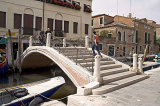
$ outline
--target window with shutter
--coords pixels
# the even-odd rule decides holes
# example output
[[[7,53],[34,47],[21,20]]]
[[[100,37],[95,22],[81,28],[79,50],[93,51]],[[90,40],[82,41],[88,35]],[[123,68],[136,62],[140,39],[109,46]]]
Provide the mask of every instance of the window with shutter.
[[[65,33],[69,33],[69,21],[64,21],[64,31]]]
[[[6,28],[6,12],[4,12],[0,11],[0,27],[5,28]]]
[[[79,23],[75,22],[73,24],[73,33],[77,34],[78,32],[78,24]]]
[[[14,17],[14,29],[18,29],[21,28],[22,15],[20,14],[16,14],[15,12]]]
[[[41,30],[42,26],[42,17],[36,17],[36,30]]]
[[[89,25],[87,24],[85,24],[85,34],[89,35],[88,34],[88,29]]]
[[[24,14],[24,32],[23,30],[24,34],[25,35],[33,35],[33,15],[28,14]]]
[[[53,19],[49,18],[48,19],[48,23],[47,26],[48,24],[47,28],[50,28],[51,31],[53,31]]]

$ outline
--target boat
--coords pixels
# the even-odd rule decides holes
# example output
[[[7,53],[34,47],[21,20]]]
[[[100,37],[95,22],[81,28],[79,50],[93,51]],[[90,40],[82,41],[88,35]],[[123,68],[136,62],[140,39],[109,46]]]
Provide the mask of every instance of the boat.
[[[0,75],[5,73],[8,72],[8,62],[6,56],[6,49],[7,39],[5,38],[0,38]]]
[[[64,85],[65,81],[63,77],[59,76],[57,77],[56,77],[44,80],[29,84],[18,86],[12,88],[0,90],[0,95],[1,101],[6,102],[1,104],[0,105],[5,106],[33,106],[38,104],[39,103],[44,101],[55,93],[60,87]]]
[[[4,55],[3,57],[1,50],[0,53],[0,75],[5,73],[8,72],[8,64],[7,59]]]

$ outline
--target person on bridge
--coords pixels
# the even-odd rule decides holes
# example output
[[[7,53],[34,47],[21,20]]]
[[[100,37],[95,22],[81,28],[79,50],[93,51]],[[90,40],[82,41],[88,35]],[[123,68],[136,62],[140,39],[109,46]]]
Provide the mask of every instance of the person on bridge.
[[[97,36],[95,30],[93,33],[93,41],[92,46],[93,56],[97,55],[95,53],[95,46],[96,48],[96,49],[98,53],[98,55],[102,57],[102,56],[99,50],[99,39],[98,34]]]
[[[42,45],[45,45],[45,34],[43,29],[41,29],[39,39]]]

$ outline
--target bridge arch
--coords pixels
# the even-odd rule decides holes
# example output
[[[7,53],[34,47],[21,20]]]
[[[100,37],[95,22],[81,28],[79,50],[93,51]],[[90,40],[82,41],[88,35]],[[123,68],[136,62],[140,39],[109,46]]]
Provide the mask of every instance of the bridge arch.
[[[38,67],[51,66],[51,64],[55,64],[59,66],[70,79],[74,84],[76,87],[83,86],[89,83],[90,82],[89,78],[84,77],[84,76],[79,73],[75,71],[75,69],[67,64],[65,59],[62,56],[60,59],[60,54],[55,50],[48,47],[49,48],[45,47],[44,48],[42,47],[38,47],[40,48],[34,47],[29,47],[23,54],[21,63],[22,69],[29,68],[34,68]]]

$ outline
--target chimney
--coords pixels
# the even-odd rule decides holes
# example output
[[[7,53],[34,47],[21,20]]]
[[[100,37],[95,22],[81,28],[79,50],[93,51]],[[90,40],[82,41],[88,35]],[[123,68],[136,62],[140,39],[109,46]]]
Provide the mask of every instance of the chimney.
[[[132,13],[129,13],[128,17],[131,18],[132,18]]]

